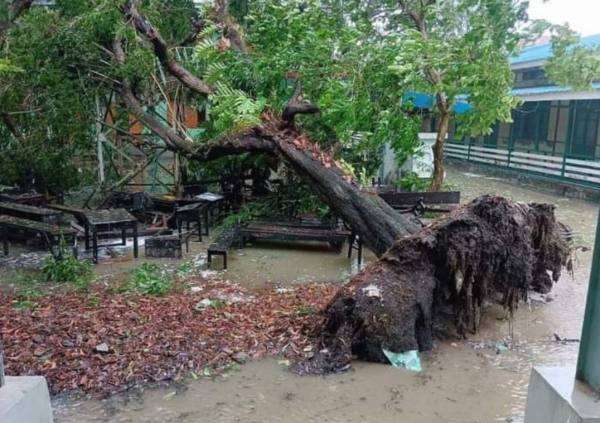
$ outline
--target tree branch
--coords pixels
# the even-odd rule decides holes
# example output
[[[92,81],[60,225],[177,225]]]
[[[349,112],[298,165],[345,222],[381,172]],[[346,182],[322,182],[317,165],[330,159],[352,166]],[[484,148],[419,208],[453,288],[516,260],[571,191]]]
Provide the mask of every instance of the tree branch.
[[[317,114],[321,112],[318,106],[313,104],[309,103],[303,101],[302,92],[302,85],[300,81],[297,81],[296,84],[295,92],[293,96],[284,109],[282,116],[285,121],[289,124],[293,124],[295,119],[296,115],[303,114]]]
[[[224,137],[214,142],[203,144],[196,144],[185,139],[172,129],[161,124],[159,120],[145,109],[141,101],[137,98],[129,81],[123,80],[118,92],[124,104],[147,128],[164,141],[169,149],[177,152],[190,159],[198,161],[208,161],[217,159],[221,157],[249,152],[254,152],[275,154],[275,146],[269,139],[250,133]],[[113,45],[113,51],[116,62],[122,66],[125,62],[125,55],[121,42],[115,41]]]
[[[184,47],[189,46],[193,44],[197,41],[199,34],[206,28],[206,24],[204,20],[200,18],[197,12],[194,12],[192,23],[192,30],[184,40],[179,43],[179,47]]]
[[[0,23],[0,39],[7,30],[14,26],[16,21],[20,18],[22,14],[30,8],[34,1],[35,0],[14,0],[9,6],[9,21]]]
[[[22,135],[18,129],[15,123],[11,117],[8,113],[4,111],[0,111],[0,117],[2,121],[15,138],[19,140],[19,141],[23,141]]]
[[[168,72],[193,91],[199,94],[212,94],[214,91],[212,87],[201,80],[194,75],[172,58],[169,52],[167,44],[157,31],[152,26],[150,22],[140,16],[136,8],[137,0],[128,0],[124,8],[124,12],[127,20],[132,24],[139,34],[152,44],[156,56],[161,64]]]
[[[219,22],[223,28],[223,35],[228,38],[236,49],[244,54],[246,54],[251,50],[245,41],[237,24],[230,17],[228,8],[229,0],[218,0],[215,11]]]

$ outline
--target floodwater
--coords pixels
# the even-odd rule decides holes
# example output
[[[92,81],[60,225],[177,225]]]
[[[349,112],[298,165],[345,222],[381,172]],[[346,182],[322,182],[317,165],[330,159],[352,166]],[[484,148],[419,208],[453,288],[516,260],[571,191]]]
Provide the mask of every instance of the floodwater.
[[[522,422],[530,370],[535,365],[566,366],[575,365],[578,348],[577,342],[557,342],[555,337],[572,340],[580,337],[592,252],[577,251],[578,263],[573,276],[565,274],[549,296],[536,296],[516,312],[514,320],[508,320],[503,310],[493,306],[486,315],[481,332],[465,341],[449,340],[441,342],[433,353],[423,354],[424,371],[418,374],[388,366],[356,362],[348,373],[322,378],[296,376],[287,372],[278,360],[267,360],[250,364],[212,380],[193,380],[186,384],[186,389],[151,389],[136,397],[116,397],[103,401],[55,400],[55,422],[62,423],[248,422],[342,422],[465,423]],[[314,245],[299,250],[262,245],[231,253],[230,269],[223,277],[249,287],[259,287],[267,282],[284,285],[316,281],[343,284],[357,269],[356,262]],[[461,191],[465,201],[486,193],[503,195],[516,201],[546,202],[556,204],[558,218],[567,223],[578,233],[577,245],[592,248],[597,216],[597,204],[518,186],[456,168],[449,168],[448,181]],[[135,264],[126,262],[99,266],[99,271],[114,275],[127,273]],[[192,261],[201,263],[204,259],[202,246],[196,243],[191,254]]]

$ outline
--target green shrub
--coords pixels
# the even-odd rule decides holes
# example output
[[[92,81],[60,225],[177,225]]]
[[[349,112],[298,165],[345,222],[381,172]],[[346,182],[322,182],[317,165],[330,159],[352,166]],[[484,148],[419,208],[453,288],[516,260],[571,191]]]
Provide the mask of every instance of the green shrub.
[[[81,290],[88,290],[94,278],[93,272],[93,268],[90,262],[85,260],[79,260],[72,255],[67,255],[59,260],[53,257],[49,257],[43,262],[42,273],[46,281],[65,283],[71,283]]]
[[[153,263],[145,262],[138,267],[134,272],[130,285],[132,290],[142,294],[156,296],[162,296],[169,292],[173,287],[173,283],[171,277],[157,265]]]
[[[411,174],[397,181],[397,186],[404,191],[413,192],[421,192],[427,190],[431,184],[431,179],[426,178],[424,179],[420,178],[416,173],[411,173]]]

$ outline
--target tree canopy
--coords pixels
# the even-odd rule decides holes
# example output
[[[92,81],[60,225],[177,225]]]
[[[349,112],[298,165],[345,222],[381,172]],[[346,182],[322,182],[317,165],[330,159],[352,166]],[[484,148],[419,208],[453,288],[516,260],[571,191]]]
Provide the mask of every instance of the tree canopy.
[[[445,139],[453,103],[463,97],[473,106],[471,112],[457,118],[462,132],[472,135],[485,134],[496,120],[508,121],[516,101],[510,94],[512,76],[508,60],[538,28],[527,18],[527,1],[499,0],[381,0],[368,2],[327,0],[245,0],[205,2],[199,10],[191,0],[146,0],[135,2],[120,0],[58,0],[53,8],[31,7],[31,0],[4,2],[1,14],[8,23],[0,32],[0,96],[1,112],[0,139],[1,183],[13,183],[24,171],[38,173],[69,188],[86,180],[81,176],[93,169],[80,163],[93,158],[96,127],[103,111],[98,109],[97,99],[113,99],[119,119],[115,124],[123,135],[129,133],[129,115],[145,113],[177,97],[193,108],[205,111],[207,117],[193,137],[180,124],[176,135],[159,122],[143,122],[154,134],[192,149],[260,126],[266,111],[280,112],[293,100],[312,104],[320,113],[305,116],[295,124],[308,138],[340,160],[341,165],[356,177],[374,176],[381,162],[381,146],[390,141],[401,162],[418,148],[417,135],[422,117],[402,101],[407,90],[418,90],[437,97],[433,112],[447,118],[445,127],[438,128],[440,141]],[[573,35],[555,40],[556,57],[553,77],[561,83],[573,62],[559,58],[574,54],[589,61],[584,78],[589,82],[597,72],[598,63],[569,47]],[[122,96],[125,85],[132,96]],[[79,156],[79,166],[69,159]],[[116,40],[123,54],[114,50]]]

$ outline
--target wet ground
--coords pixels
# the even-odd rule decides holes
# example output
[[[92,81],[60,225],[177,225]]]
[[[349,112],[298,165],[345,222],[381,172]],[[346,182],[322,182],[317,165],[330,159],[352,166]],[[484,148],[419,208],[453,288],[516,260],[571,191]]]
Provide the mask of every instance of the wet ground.
[[[130,423],[187,422],[383,422],[445,422],[449,423],[522,422],[529,373],[533,365],[575,365],[578,347],[577,342],[556,342],[555,334],[562,339],[578,339],[580,334],[592,252],[578,252],[579,263],[572,276],[564,275],[550,296],[538,296],[517,311],[514,320],[507,320],[504,311],[494,307],[486,316],[481,333],[465,341],[443,341],[433,353],[423,355],[425,372],[417,374],[383,365],[355,363],[353,370],[345,374],[323,378],[297,377],[285,371],[281,363],[271,360],[250,364],[216,379],[191,381],[184,390],[166,389],[151,390],[137,397],[116,397],[106,401],[55,400],[55,418],[57,423],[126,422]],[[301,248],[262,245],[231,253],[230,269],[224,276],[245,286],[258,287],[266,283],[286,285],[316,281],[342,284],[357,270],[356,263],[321,246],[312,245]],[[572,226],[579,233],[577,245],[592,247],[598,206],[589,202],[561,197],[554,194],[507,184],[502,179],[489,178],[460,169],[450,167],[447,180],[460,190],[465,201],[485,193],[502,195],[517,201],[547,202],[556,204],[558,218]],[[99,272],[124,277],[138,264],[130,261],[97,266]],[[189,259],[203,265],[204,253],[201,245],[196,244]]]
[[[314,282],[340,284],[348,281],[359,269],[356,250],[351,260],[347,258],[347,245],[339,254],[324,243],[301,243],[267,242],[261,241],[242,250],[231,249],[228,256],[228,271],[222,271],[222,262],[220,257],[215,257],[213,266],[214,272],[231,281],[249,288],[260,288],[267,285],[282,286],[289,286]],[[143,240],[141,240],[140,260],[131,260],[132,250],[131,244],[124,248],[112,247],[109,251],[101,248],[100,255],[101,260],[94,272],[100,277],[113,280],[124,280],[130,277],[131,273],[143,260]],[[0,282],[10,282],[17,279],[27,272],[40,268],[43,260],[49,253],[33,252],[22,247],[13,246],[9,257],[0,257]],[[206,250],[214,240],[215,234],[211,232],[211,237],[203,237],[203,243],[191,242],[189,251],[182,260],[152,259],[152,262],[168,268],[175,268],[187,262],[201,269],[206,269]],[[364,250],[363,267],[376,258],[370,251]]]

